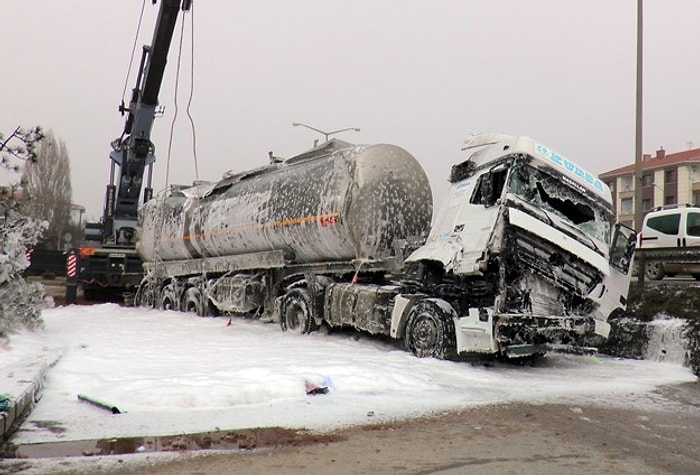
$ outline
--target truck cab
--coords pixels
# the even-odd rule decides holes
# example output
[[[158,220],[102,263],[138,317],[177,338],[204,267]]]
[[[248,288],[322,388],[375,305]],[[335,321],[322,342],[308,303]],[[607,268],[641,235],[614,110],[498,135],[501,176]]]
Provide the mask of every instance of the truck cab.
[[[610,315],[625,308],[635,239],[633,230],[615,223],[610,190],[598,179],[568,159],[533,139],[481,133],[467,138],[463,150],[477,150],[465,161],[452,167],[448,196],[436,215],[426,244],[407,258],[406,263],[415,268],[424,292],[433,294],[454,316],[457,352],[499,352],[515,356],[554,349],[583,348],[594,336],[607,337],[611,326],[606,322]]]

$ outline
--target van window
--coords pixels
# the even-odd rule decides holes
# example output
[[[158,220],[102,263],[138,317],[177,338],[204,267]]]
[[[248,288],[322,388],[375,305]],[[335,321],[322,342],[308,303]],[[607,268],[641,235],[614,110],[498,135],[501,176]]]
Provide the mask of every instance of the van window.
[[[686,232],[688,236],[696,236],[700,237],[700,213],[688,213],[687,217]]]
[[[678,234],[680,218],[680,214],[671,214],[669,215],[661,216],[649,218],[647,222],[647,226],[652,229],[665,234],[673,235]]]

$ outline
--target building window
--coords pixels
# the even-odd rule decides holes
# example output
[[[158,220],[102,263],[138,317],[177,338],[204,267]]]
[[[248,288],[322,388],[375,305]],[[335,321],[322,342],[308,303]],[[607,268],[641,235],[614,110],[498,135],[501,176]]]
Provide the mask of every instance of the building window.
[[[693,204],[697,206],[700,206],[700,191],[694,191],[693,194]]]
[[[642,175],[642,186],[649,186],[653,185],[654,181],[653,180],[653,174],[649,173],[647,173]]]
[[[621,184],[621,188],[623,192],[626,192],[633,191],[634,187],[633,180],[633,176],[631,175],[627,175],[622,178]]]
[[[631,198],[626,198],[621,200],[621,207],[620,212],[624,215],[633,214],[633,199]]]
[[[609,187],[610,191],[614,193],[615,191],[615,181],[611,181],[606,183],[606,185]]]
[[[650,199],[643,199],[642,202],[642,209],[643,211],[647,211],[651,209],[652,207],[652,200]]]
[[[665,197],[664,204],[667,205],[676,204],[676,197],[672,195],[670,195]]]
[[[668,184],[669,183],[675,183],[676,179],[676,170],[672,169],[670,170],[666,170],[664,176],[664,182]]]

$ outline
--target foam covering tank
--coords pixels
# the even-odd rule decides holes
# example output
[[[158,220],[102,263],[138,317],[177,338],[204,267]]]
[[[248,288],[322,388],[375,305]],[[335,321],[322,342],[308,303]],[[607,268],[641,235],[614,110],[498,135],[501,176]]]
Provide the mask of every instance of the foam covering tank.
[[[138,251],[144,261],[153,261],[156,256],[165,261],[240,254],[273,250],[284,250],[298,263],[388,257],[398,240],[424,234],[429,228],[432,212],[432,194],[426,174],[414,157],[400,147],[385,144],[357,146],[338,141],[329,141],[322,150],[312,151],[279,163],[235,175],[225,175],[220,181],[174,191],[169,196],[152,199],[140,208]]]

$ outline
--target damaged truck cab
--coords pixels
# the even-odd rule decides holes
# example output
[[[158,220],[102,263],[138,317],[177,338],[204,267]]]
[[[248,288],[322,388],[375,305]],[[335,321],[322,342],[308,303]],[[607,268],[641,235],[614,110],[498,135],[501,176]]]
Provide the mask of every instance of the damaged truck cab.
[[[597,178],[547,147],[529,138],[483,134],[469,136],[462,150],[475,150],[469,159],[452,167],[449,194],[435,216],[427,242],[406,259],[406,269],[414,278],[405,282],[413,285],[415,294],[431,295],[427,302],[410,310],[407,320],[406,343],[417,354],[441,355],[475,353],[523,356],[554,350],[578,352],[587,350],[592,343],[608,336],[610,326],[607,320],[612,314],[625,309],[635,242],[634,231],[620,224],[615,224],[610,189]],[[399,334],[403,329],[396,327],[394,333]]]

